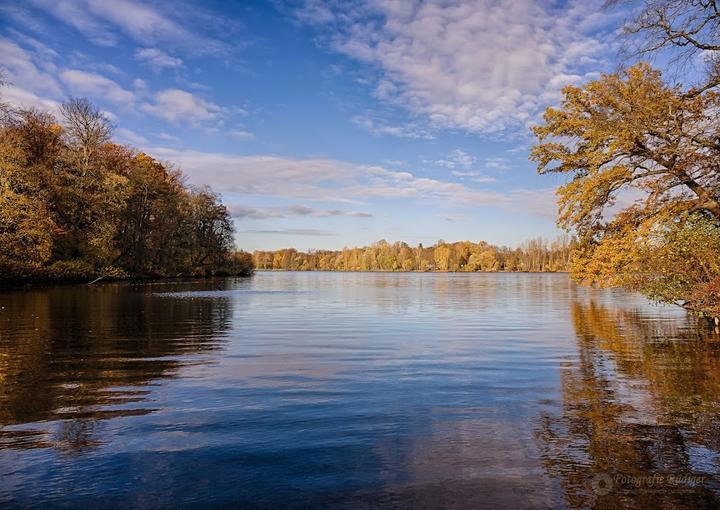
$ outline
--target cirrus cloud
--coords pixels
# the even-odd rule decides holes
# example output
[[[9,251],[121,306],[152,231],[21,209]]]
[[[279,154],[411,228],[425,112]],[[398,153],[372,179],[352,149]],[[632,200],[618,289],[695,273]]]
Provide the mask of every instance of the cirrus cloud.
[[[123,105],[128,105],[134,103],[135,99],[135,94],[119,85],[114,81],[101,75],[89,72],[74,69],[62,71],[59,78],[76,94],[87,95],[95,97],[103,97],[115,103]]]
[[[231,215],[236,218],[245,219],[245,218],[259,220],[265,219],[284,218],[295,216],[304,217],[324,218],[339,217],[372,218],[374,215],[368,212],[362,211],[331,209],[320,209],[311,207],[304,205],[295,205],[283,207],[249,207],[236,204],[232,204],[228,206]]]
[[[209,35],[221,22],[225,33],[234,32],[238,24],[231,19],[221,18],[204,10],[178,2],[172,3],[172,8],[160,4],[156,5],[132,0],[114,0],[110,2],[102,0],[28,0],[23,7],[6,12],[19,21],[33,18],[32,14],[33,10],[47,14],[72,27],[93,43],[102,46],[118,46],[124,37],[146,46],[164,44],[182,50],[187,53],[201,55],[226,53],[230,45],[214,35]]]
[[[142,110],[155,116],[166,120],[173,123],[184,122],[195,124],[206,121],[214,120],[221,116],[224,112],[223,108],[212,102],[203,99],[189,92],[178,89],[166,89],[156,93],[151,102],[144,103],[141,107]]]
[[[295,11],[296,19],[317,28],[326,47],[336,52],[374,67],[380,72],[373,91],[377,98],[403,107],[414,115],[422,115],[433,128],[457,128],[477,133],[491,133],[524,126],[535,118],[540,110],[556,100],[561,86],[581,80],[599,67],[603,49],[602,34],[610,30],[613,16],[600,12],[602,1],[596,0],[573,4],[519,0],[503,2],[495,0],[444,0],[379,2],[375,1],[321,2],[309,0]]]
[[[157,70],[165,68],[172,69],[179,69],[183,67],[183,63],[182,59],[170,55],[163,51],[156,48],[140,48],[135,53],[135,58],[140,61]]]
[[[429,202],[442,207],[451,208],[456,206],[489,207],[515,211],[520,207],[549,218],[554,217],[555,211],[553,190],[544,189],[540,190],[513,189],[508,191],[497,191],[473,187],[468,184],[419,176],[411,172],[390,170],[381,166],[356,164],[351,162],[322,158],[308,158],[304,159],[262,155],[244,156],[156,147],[148,152],[163,160],[168,160],[178,165],[194,185],[208,185],[222,193],[251,196],[299,199],[331,203],[362,204],[377,200],[411,200]],[[345,215],[359,217],[364,214],[360,211],[342,211],[338,209],[321,210],[302,206],[296,206],[289,208],[274,208],[262,210],[238,210],[239,215],[275,217],[292,215],[324,217]]]

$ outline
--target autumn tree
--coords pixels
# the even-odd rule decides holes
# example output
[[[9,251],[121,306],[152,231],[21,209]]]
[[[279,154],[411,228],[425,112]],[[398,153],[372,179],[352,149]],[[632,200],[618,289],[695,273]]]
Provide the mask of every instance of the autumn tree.
[[[52,164],[62,147],[58,130],[50,117],[33,112],[26,113],[7,119],[0,130],[0,277],[18,274],[25,275],[41,266],[52,257],[53,237],[57,227],[47,202],[53,195],[46,190],[45,185],[51,178],[53,170]],[[46,194],[47,200],[37,200],[37,195]]]
[[[451,252],[450,248],[445,242],[439,241],[437,246],[434,251],[434,261],[438,269],[442,271],[447,271],[450,267],[450,256]]]
[[[0,183],[0,247],[0,277],[16,274],[27,274],[37,269],[50,258],[52,249],[52,240],[51,233],[54,225],[46,209],[43,204],[32,200],[25,196],[14,192]]]
[[[652,58],[664,53],[672,76],[682,75],[701,60],[705,69],[693,68],[693,82],[683,86],[665,82],[659,72],[643,62],[580,87],[565,87],[561,106],[547,109],[543,124],[534,130],[539,140],[530,157],[537,162],[540,173],[558,172],[569,175],[567,183],[559,188],[559,225],[580,235],[572,257],[572,275],[580,281],[605,285],[620,285],[641,291],[655,300],[677,303],[694,310],[716,316],[720,315],[720,273],[716,245],[720,223],[720,94],[720,11],[715,0],[644,0],[624,26],[626,57]],[[630,3],[623,0],[614,0],[610,4]]]
[[[639,256],[642,261],[636,277],[636,285],[653,299],[666,302],[680,302],[689,308],[700,311],[711,317],[720,317],[720,229],[717,222],[711,219],[695,215],[683,221],[670,223],[662,228],[660,241],[649,246],[643,245],[646,251]]]
[[[714,93],[688,96],[678,87],[671,87],[663,82],[660,73],[642,63],[619,74],[606,75],[582,88],[571,86],[565,88],[561,109],[549,108],[544,115],[545,124],[534,129],[540,143],[533,148],[531,158],[537,162],[539,173],[569,173],[573,178],[559,190],[560,202],[560,223],[564,226],[572,225],[584,230],[602,226],[606,208],[614,204],[620,192],[632,188],[644,192],[641,199],[634,207],[634,217],[639,222],[659,216],[701,211],[720,219],[720,137],[720,124],[715,113],[720,105],[720,97]]]
[[[80,157],[80,164],[84,176],[89,170],[90,162],[98,148],[110,141],[112,134],[112,124],[105,114],[86,99],[82,98],[72,98],[60,106],[60,110],[64,124],[66,135],[71,145],[75,147]]]
[[[232,221],[219,196],[208,190],[188,190],[179,171],[141,152],[112,142],[110,123],[98,109],[85,100],[73,99],[61,107],[61,123],[53,115],[33,110],[20,110],[0,121],[0,283],[9,280],[73,280],[95,278],[99,276],[166,276],[228,274],[247,274],[253,271],[250,255],[234,252]]]
[[[675,222],[682,222],[697,216],[720,222],[720,124],[716,113],[720,104],[720,96],[710,89],[700,93],[694,88],[689,91],[663,82],[660,72],[645,64],[639,64],[616,74],[607,75],[582,87],[567,86],[560,108],[548,108],[544,116],[544,124],[534,129],[539,142],[533,149],[531,157],[538,165],[539,173],[562,173],[570,176],[568,182],[559,188],[559,225],[578,233],[580,241],[572,271],[578,279],[599,284],[630,284],[643,290],[635,276],[649,250],[661,245],[665,230]]]
[[[219,195],[207,188],[190,192],[188,203],[189,207],[189,220],[190,234],[189,238],[193,247],[193,256],[189,263],[195,268],[214,267],[221,264],[226,253],[232,251],[234,245],[232,221],[226,207],[221,203]]]

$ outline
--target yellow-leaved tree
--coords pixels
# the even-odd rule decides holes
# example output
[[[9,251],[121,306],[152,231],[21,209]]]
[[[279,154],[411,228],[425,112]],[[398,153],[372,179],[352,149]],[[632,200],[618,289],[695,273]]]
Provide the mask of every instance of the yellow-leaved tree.
[[[577,233],[579,240],[570,269],[577,280],[604,285],[622,285],[642,291],[656,300],[678,303],[701,312],[720,315],[720,296],[697,295],[699,289],[715,289],[720,282],[719,253],[704,248],[720,239],[720,131],[720,96],[712,87],[684,89],[665,83],[659,71],[642,62],[617,74],[605,75],[583,87],[569,86],[564,89],[560,108],[547,108],[543,124],[534,129],[538,141],[531,154],[541,174],[560,173],[568,175],[568,181],[558,189],[559,225]],[[687,276],[682,261],[692,260],[705,270]]]

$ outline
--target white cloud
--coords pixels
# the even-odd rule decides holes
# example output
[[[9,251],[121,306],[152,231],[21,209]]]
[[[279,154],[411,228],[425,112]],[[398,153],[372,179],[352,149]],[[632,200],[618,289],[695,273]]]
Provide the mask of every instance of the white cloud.
[[[226,48],[225,44],[213,37],[204,36],[190,26],[196,27],[200,24],[210,25],[221,21],[207,13],[176,2],[172,4],[172,10],[166,8],[164,13],[159,7],[131,0],[114,0],[110,2],[103,0],[31,0],[30,4],[43,12],[53,16],[78,30],[83,35],[96,44],[107,46],[119,45],[122,35],[146,46],[161,43],[168,44],[194,54],[206,54],[223,52]],[[231,20],[223,19],[224,30],[234,29],[234,24]]]
[[[17,26],[20,26],[27,30],[30,30],[36,33],[42,33],[46,28],[45,24],[41,22],[35,17],[29,14],[26,9],[17,2],[13,3],[7,2],[0,2],[0,19],[14,20]]]
[[[317,229],[308,229],[293,228],[289,229],[265,230],[245,230],[240,233],[261,234],[277,235],[300,236],[335,236],[337,233],[325,230]]]
[[[106,110],[101,110],[101,113],[109,120],[116,125],[119,120],[118,116],[114,113],[112,111]]]
[[[159,70],[164,68],[173,69],[178,69],[183,67],[183,62],[180,58],[174,57],[156,48],[141,48],[136,51],[135,58],[154,68],[154,70]]]
[[[3,101],[20,108],[36,108],[42,111],[49,112],[57,116],[60,112],[59,108],[60,104],[52,99],[45,98],[13,85],[8,85],[0,89],[0,99]]]
[[[119,128],[115,130],[115,135],[122,141],[136,146],[141,145],[147,144],[148,140],[143,136],[131,130],[124,128]]]
[[[469,168],[477,161],[477,158],[460,149],[454,149],[449,155],[442,159],[435,161],[436,165],[451,169],[458,167]]]
[[[217,191],[239,193],[249,195],[277,196],[343,202],[354,202],[358,201],[339,194],[339,188],[341,184],[355,181],[363,172],[362,167],[344,162],[327,159],[295,159],[264,155],[242,156],[165,148],[156,148],[150,152],[163,160],[167,160],[178,163],[194,184],[207,184]]]
[[[366,130],[372,134],[377,136],[384,135],[389,135],[402,138],[419,139],[433,139],[434,135],[427,129],[415,123],[411,123],[403,125],[392,125],[380,118],[373,118],[366,116],[355,116],[350,120],[356,125]]]
[[[148,86],[146,81],[140,78],[135,78],[133,81],[133,88],[139,93],[143,94],[147,93],[148,89]]]
[[[461,221],[465,221],[469,220],[469,217],[463,214],[448,214],[441,217],[446,221],[448,222]]]
[[[189,92],[178,89],[166,89],[154,94],[153,102],[141,104],[141,109],[146,112],[174,123],[181,122],[195,124],[207,121],[211,121],[219,118],[224,111],[220,106],[196,96]]]
[[[87,95],[93,98],[102,98],[124,106],[128,106],[135,102],[135,94],[132,92],[123,88],[114,81],[103,76],[97,74],[79,70],[65,70],[60,73],[60,78],[69,88],[74,94]]]
[[[241,156],[164,148],[156,148],[149,151],[160,159],[175,162],[188,175],[193,184],[210,186],[218,191],[242,194],[352,203],[363,203],[369,199],[386,199],[401,198],[433,200],[479,206],[511,206],[513,192],[506,193],[472,188],[462,183],[417,176],[410,172],[393,171],[380,166],[361,165],[332,159],[296,159],[265,155]]]
[[[59,102],[54,99],[62,95],[62,88],[55,77],[57,70],[54,61],[57,54],[42,43],[17,31],[9,30],[17,40],[25,43],[23,48],[15,41],[0,37],[0,54],[3,58],[0,62],[0,67],[4,72],[4,78],[7,82],[0,90],[0,96],[3,101],[20,108],[35,108],[55,114],[59,114]]]
[[[366,167],[367,182],[361,184],[348,187],[346,191],[360,197],[429,199],[443,203],[482,206],[506,206],[508,202],[508,197],[502,193],[471,188],[462,183],[440,180],[424,177],[419,177],[409,172],[400,172],[388,170],[382,167]]]
[[[153,135],[160,139],[171,142],[178,142],[182,141],[178,137],[165,132],[161,132]]]
[[[450,173],[454,176],[463,179],[467,178],[472,181],[478,183],[488,183],[497,182],[496,178],[484,175],[482,172],[472,170],[468,171],[460,171],[454,170]]]
[[[503,157],[491,157],[484,159],[484,166],[489,169],[498,170],[506,170],[510,169],[510,163],[508,159]]]
[[[114,65],[107,62],[93,60],[94,58],[78,50],[73,50],[65,60],[66,64],[66,67],[79,68],[86,70],[100,72],[104,74],[109,74],[117,76],[124,76],[125,74],[122,70]]]
[[[326,45],[335,51],[376,67],[381,74],[375,89],[376,97],[404,107],[415,115],[423,115],[435,128],[460,128],[471,132],[486,133],[521,127],[533,119],[544,106],[555,101],[562,85],[583,79],[587,74],[582,62],[590,62],[601,53],[602,45],[597,34],[605,21],[597,13],[602,2],[594,0],[573,5],[525,0],[502,2],[494,0],[431,0],[423,2],[379,2],[370,1],[328,3],[323,10],[315,0],[297,12],[299,21],[318,26]],[[593,61],[592,67],[597,71],[598,63]]]
[[[10,83],[36,93],[48,93],[52,95],[61,95],[61,88],[53,76],[55,69],[52,59],[53,55],[44,51],[31,53],[14,42],[4,38],[0,38],[0,54],[2,58],[0,64],[7,73],[7,78]]]
[[[267,207],[249,207],[236,204],[226,205],[233,218],[244,219],[246,218],[258,220],[274,218],[285,218],[286,215],[281,208]]]
[[[520,189],[509,192],[510,200],[516,205],[512,210],[516,211],[521,208],[533,216],[540,216],[554,221],[557,217],[557,197],[555,188],[553,188],[538,190],[528,190]]]
[[[529,154],[530,150],[531,150],[531,146],[526,144],[521,144],[506,150],[506,152],[512,154],[521,153],[525,153]]]
[[[292,216],[321,218],[342,217],[369,218],[374,216],[371,213],[363,211],[331,209],[320,209],[311,207],[304,205],[296,205],[284,207],[248,207],[236,204],[227,206],[233,217],[244,219],[244,218],[255,219],[286,218]]]
[[[299,9],[296,13],[297,19],[303,23],[309,24],[328,23],[335,21],[335,16],[329,7],[321,0],[306,0],[302,9]]]
[[[451,175],[464,180],[469,180],[476,183],[488,183],[497,182],[496,178],[488,176],[479,171],[471,169],[478,162],[478,158],[460,149],[455,149],[445,157],[434,162],[437,165],[451,170]],[[503,165],[505,158],[486,158],[483,165],[488,169],[495,170],[506,169]]]
[[[71,26],[75,28],[90,40],[96,44],[106,46],[111,46],[117,44],[118,40],[117,34],[101,19],[97,17],[91,12],[89,3],[82,1],[67,1],[35,0],[32,3],[41,10],[56,17]]]
[[[255,138],[254,134],[248,131],[242,130],[229,130],[228,134],[238,139],[243,140],[252,140]]]
[[[372,214],[364,211],[350,211],[334,209],[329,210],[325,209],[318,209],[303,205],[294,205],[287,208],[290,213],[299,216],[303,216],[322,217],[322,218],[343,216],[347,217],[368,218],[373,216]]]
[[[219,192],[241,195],[290,198],[328,202],[363,204],[371,200],[395,200],[399,199],[429,201],[440,206],[454,206],[493,207],[515,211],[523,209],[553,217],[555,212],[554,202],[546,198],[555,196],[549,190],[513,190],[504,192],[479,189],[460,183],[418,176],[410,172],[392,171],[380,166],[361,165],[332,159],[297,159],[264,155],[242,156],[165,148],[155,148],[147,151],[160,159],[176,163],[194,185],[208,185]],[[271,212],[279,215],[302,214],[318,217],[341,215],[341,211],[336,209],[324,210],[297,206],[293,209],[276,209]],[[342,211],[342,215],[361,216],[362,211]]]
[[[11,34],[13,39],[17,42],[22,44],[26,47],[31,48],[35,53],[37,55],[47,60],[52,60],[58,56],[57,52],[40,41],[24,33],[14,29],[10,28],[7,29],[7,33]]]

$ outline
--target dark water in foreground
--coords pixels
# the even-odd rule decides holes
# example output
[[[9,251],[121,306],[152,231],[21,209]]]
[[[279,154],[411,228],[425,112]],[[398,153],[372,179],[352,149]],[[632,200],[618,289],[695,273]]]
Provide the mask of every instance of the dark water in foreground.
[[[700,330],[680,309],[653,307],[636,295],[575,287],[565,275],[468,274],[261,273],[250,279],[40,289],[0,294],[0,507],[141,508],[286,507],[547,508],[720,508],[720,337]]]

